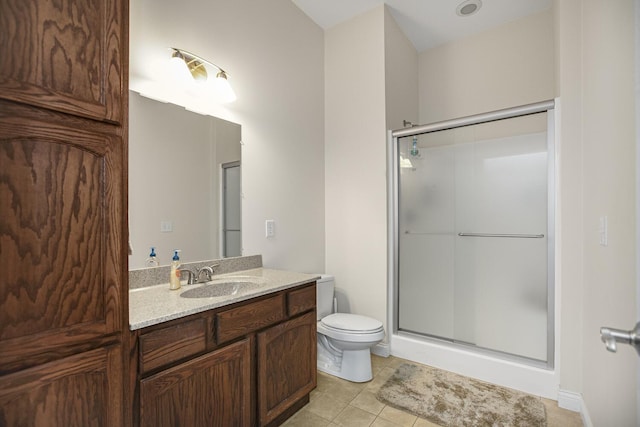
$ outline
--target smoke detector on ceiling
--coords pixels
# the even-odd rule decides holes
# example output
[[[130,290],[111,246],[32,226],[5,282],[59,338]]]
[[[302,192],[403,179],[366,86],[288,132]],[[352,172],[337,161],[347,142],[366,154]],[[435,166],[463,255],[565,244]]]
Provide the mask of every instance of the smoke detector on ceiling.
[[[478,12],[482,5],[482,0],[466,0],[458,5],[456,9],[457,16],[465,17],[470,16]]]

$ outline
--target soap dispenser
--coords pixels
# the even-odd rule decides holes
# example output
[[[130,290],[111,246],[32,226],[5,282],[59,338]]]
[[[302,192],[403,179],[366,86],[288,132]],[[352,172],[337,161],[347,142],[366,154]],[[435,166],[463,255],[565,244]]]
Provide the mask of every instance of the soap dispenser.
[[[159,261],[158,263],[155,251],[155,247],[151,247],[151,250],[149,256],[146,261],[146,266],[149,267],[158,267],[159,265]]]
[[[175,250],[174,253],[171,264],[170,283],[170,290],[175,290],[180,289],[181,285],[180,280],[180,269],[179,271],[180,261],[179,254],[180,250]]]

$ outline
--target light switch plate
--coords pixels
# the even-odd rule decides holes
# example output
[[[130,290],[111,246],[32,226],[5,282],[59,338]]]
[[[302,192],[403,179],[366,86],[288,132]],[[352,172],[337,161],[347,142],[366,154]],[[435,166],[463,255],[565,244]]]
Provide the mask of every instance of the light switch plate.
[[[599,222],[599,244],[602,246],[608,246],[608,217],[606,216],[601,216]]]
[[[266,220],[265,223],[265,234],[267,238],[276,236],[275,235],[275,221],[273,220]]]

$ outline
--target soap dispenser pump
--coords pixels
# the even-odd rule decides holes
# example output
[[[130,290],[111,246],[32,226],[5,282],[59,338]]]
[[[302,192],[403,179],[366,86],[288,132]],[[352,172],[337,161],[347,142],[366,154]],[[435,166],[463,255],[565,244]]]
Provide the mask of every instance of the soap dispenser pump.
[[[149,267],[158,267],[159,265],[159,261],[158,263],[155,251],[155,247],[151,247],[151,250],[149,256],[146,261],[146,266]]]
[[[170,290],[175,290],[180,289],[181,285],[180,280],[180,269],[179,271],[180,261],[179,254],[180,250],[175,250],[174,255],[172,259],[170,277]]]

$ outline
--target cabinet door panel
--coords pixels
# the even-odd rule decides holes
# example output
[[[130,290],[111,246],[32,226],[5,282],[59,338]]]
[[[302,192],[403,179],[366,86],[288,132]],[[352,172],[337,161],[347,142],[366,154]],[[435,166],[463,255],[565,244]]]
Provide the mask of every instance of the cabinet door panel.
[[[258,404],[260,425],[266,425],[315,388],[317,379],[316,360],[317,345],[316,338],[316,317],[314,311],[268,329],[258,334]]]
[[[251,422],[251,348],[249,339],[245,339],[221,349],[166,370],[141,381],[140,392],[140,425],[150,427],[173,426],[208,427],[249,426]]]
[[[97,349],[2,377],[0,391],[0,426],[114,426],[123,425],[122,391],[121,373],[122,369],[122,354],[118,346]]]
[[[72,346],[121,330],[124,324],[122,308],[125,300],[122,267],[122,214],[123,204],[121,167],[123,147],[119,136],[80,128],[81,119],[64,120],[64,116],[49,112],[47,120],[15,116],[15,109],[0,101],[0,261],[3,275],[0,290],[0,372],[10,372],[29,365],[29,356],[41,353],[46,347],[49,360],[79,351]]]
[[[126,72],[123,65],[127,62],[123,57],[127,40],[123,20],[127,12],[124,2],[117,0],[66,0],[54,1],[18,0],[2,0],[0,4],[0,46],[12,48],[4,50],[0,66],[0,97],[46,108],[101,120],[120,122],[123,114],[122,93]]]

